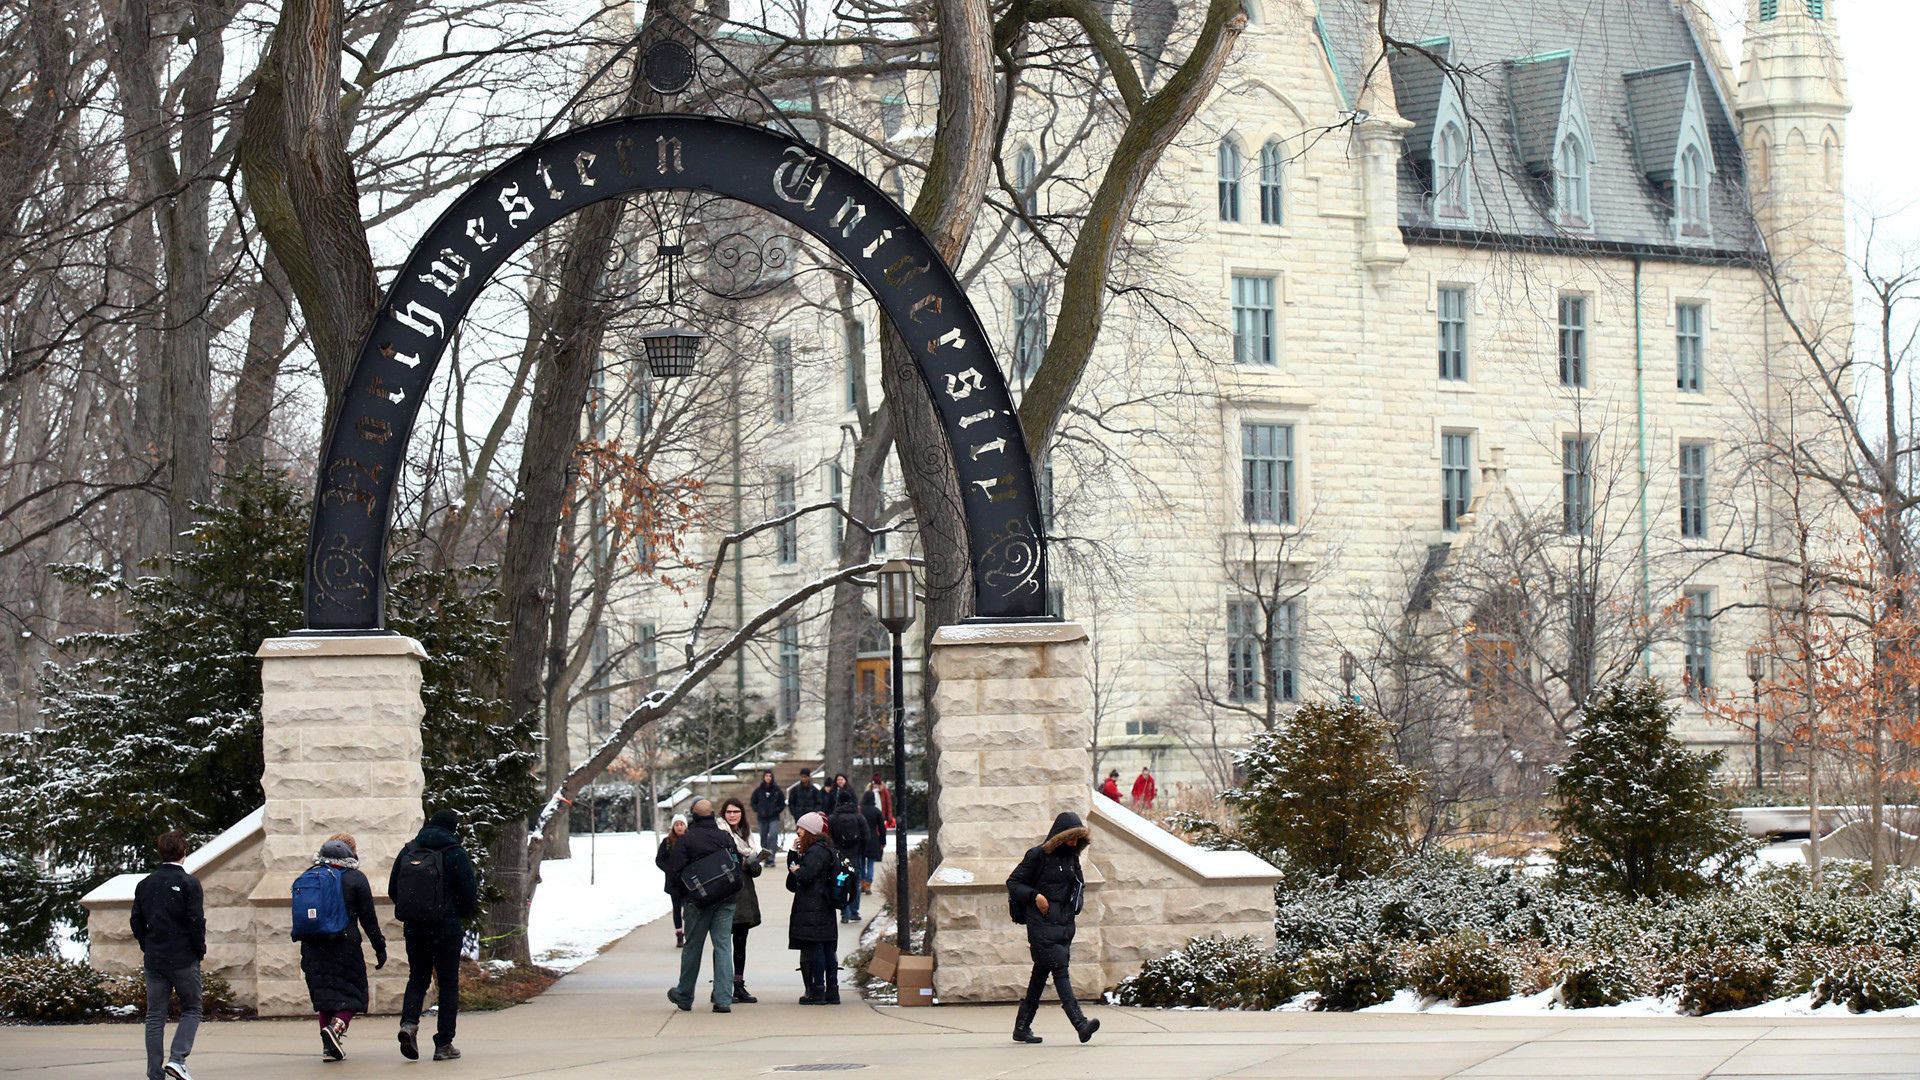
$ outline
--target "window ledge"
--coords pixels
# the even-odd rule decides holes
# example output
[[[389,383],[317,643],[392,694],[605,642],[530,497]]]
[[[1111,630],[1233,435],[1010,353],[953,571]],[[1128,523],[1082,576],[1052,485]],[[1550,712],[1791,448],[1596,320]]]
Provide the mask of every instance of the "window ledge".
[[[1454,380],[1442,378],[1436,378],[1437,388],[1440,392],[1456,394],[1474,394],[1478,392],[1471,380]]]

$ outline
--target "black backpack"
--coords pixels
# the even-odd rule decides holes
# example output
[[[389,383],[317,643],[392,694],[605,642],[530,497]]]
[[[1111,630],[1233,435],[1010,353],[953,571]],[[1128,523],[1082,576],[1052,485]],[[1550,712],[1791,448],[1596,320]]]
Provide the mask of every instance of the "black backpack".
[[[844,908],[851,904],[859,894],[860,874],[850,858],[835,847],[832,851],[833,861],[833,869],[828,884],[834,908]]]
[[[742,873],[739,859],[735,850],[730,847],[714,851],[685,867],[680,873],[681,883],[685,890],[689,901],[704,907],[720,903],[735,896],[741,888]]]
[[[447,916],[447,898],[443,849],[423,848],[411,843],[399,854],[392,880],[392,899],[396,919],[402,922],[423,922],[441,919]]]

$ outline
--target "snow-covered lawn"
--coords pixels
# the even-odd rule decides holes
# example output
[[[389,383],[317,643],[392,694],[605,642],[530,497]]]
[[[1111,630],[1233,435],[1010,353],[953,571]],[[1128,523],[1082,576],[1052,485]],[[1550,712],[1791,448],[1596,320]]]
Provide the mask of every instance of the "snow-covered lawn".
[[[1644,997],[1609,1006],[1570,1010],[1555,1003],[1555,990],[1469,1007],[1424,1000],[1416,991],[1402,989],[1391,1000],[1359,1011],[1369,1013],[1426,1013],[1495,1016],[1515,1016],[1555,1014],[1587,1018],[1614,1017],[1637,1018],[1684,1015],[1673,998]],[[1775,999],[1747,1009],[1716,1012],[1712,1016],[1740,1018],[1818,1017],[1826,1019],[1858,1016],[1876,1018],[1920,1017],[1920,1006],[1854,1014],[1843,1004],[1831,1004],[1817,1008],[1813,1006],[1811,992],[1797,996]],[[1305,1011],[1311,1008],[1314,995],[1304,994],[1279,1007],[1280,1011]]]
[[[654,832],[573,835],[571,860],[546,859],[529,918],[530,947],[535,962],[564,973],[576,968],[637,927],[669,913],[671,904],[663,890],[663,877],[653,862],[658,840]]]

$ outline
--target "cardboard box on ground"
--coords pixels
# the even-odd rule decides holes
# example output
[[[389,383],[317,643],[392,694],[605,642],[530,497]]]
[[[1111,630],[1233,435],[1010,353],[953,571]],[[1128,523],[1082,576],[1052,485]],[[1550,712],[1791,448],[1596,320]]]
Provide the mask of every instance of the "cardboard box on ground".
[[[897,991],[897,1003],[902,1006],[930,1006],[933,1002],[933,981],[934,961],[932,957],[901,955],[897,961],[895,980]]]
[[[873,954],[866,967],[866,971],[869,977],[879,981],[890,982],[894,980],[900,953],[896,945],[892,941],[882,940],[876,944]]]

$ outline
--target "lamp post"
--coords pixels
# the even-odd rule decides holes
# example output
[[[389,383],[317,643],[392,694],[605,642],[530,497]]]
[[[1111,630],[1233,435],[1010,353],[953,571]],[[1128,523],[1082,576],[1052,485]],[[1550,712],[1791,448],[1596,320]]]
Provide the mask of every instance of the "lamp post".
[[[1764,674],[1764,658],[1759,650],[1750,650],[1747,655],[1747,671],[1752,689],[1753,715],[1753,743],[1754,775],[1756,792],[1764,789],[1759,686]]]
[[[893,736],[896,864],[895,903],[898,948],[903,955],[909,951],[910,922],[909,853],[903,818],[906,777],[903,635],[915,619],[915,600],[911,565],[903,560],[892,560],[879,571],[878,619],[890,631],[892,648],[890,675],[893,716]]]
[[[1351,704],[1355,699],[1353,693],[1353,685],[1357,676],[1357,660],[1350,652],[1343,651],[1341,655],[1340,668],[1340,674],[1345,687],[1345,700]]]

